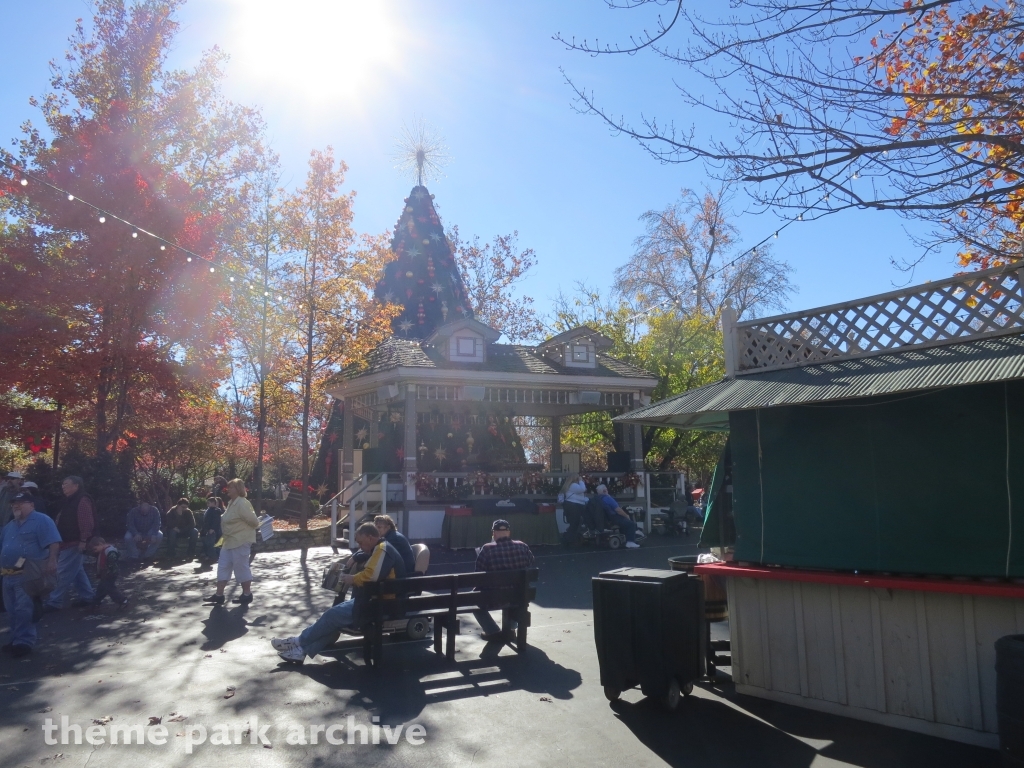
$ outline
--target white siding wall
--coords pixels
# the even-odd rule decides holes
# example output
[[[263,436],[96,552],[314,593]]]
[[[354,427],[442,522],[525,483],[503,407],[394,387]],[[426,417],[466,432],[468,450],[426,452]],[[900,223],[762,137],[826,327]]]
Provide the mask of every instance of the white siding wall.
[[[939,593],[828,585],[734,577],[728,579],[733,678],[739,692],[995,748],[998,744],[995,705],[995,640],[1007,634],[1024,633],[1024,600]]]

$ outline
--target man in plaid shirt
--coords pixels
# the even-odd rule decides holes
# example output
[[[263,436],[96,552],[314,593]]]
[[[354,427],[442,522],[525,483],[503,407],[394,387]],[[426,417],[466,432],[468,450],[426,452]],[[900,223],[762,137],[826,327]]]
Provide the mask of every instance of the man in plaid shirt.
[[[475,570],[487,572],[522,569],[533,567],[535,562],[533,554],[528,545],[521,541],[512,539],[509,521],[499,519],[492,523],[492,541],[482,546],[478,551]],[[473,613],[483,631],[481,637],[488,641],[502,637],[502,632],[488,611],[480,610]]]

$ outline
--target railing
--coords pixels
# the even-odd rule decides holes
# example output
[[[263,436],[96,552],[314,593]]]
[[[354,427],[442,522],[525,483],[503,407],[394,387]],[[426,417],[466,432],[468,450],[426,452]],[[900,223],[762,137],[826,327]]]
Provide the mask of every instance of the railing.
[[[376,475],[363,474],[357,477],[337,494],[326,502],[331,508],[331,542],[333,546],[339,542],[337,532],[339,507],[347,503],[349,510],[347,518],[348,526],[347,544],[351,548],[355,548],[355,533],[357,526],[357,506],[362,505],[361,514],[358,519],[361,519],[372,513],[387,514],[388,490],[388,476],[386,472]]]
[[[862,357],[909,349],[920,349],[957,342],[1024,332],[1024,268],[1015,266],[990,269],[853,301],[800,312],[737,323],[731,308],[723,312],[727,375],[732,375]]]
[[[478,499],[523,497],[556,498],[569,473],[533,472],[433,472],[416,474],[416,497],[418,501],[443,501],[458,502]],[[591,490],[599,484],[607,485],[610,493],[618,499],[632,500],[637,497],[637,488],[643,481],[642,476],[632,473],[594,472],[583,472],[584,478]]]

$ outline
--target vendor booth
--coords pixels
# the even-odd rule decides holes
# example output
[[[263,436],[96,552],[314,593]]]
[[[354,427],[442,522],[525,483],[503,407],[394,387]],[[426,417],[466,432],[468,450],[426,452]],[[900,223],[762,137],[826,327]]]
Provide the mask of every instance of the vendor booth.
[[[733,677],[739,692],[993,747],[997,744],[995,641],[1006,634],[1024,633],[1024,349],[1021,278],[1019,271],[1001,267],[839,305],[739,323],[727,311],[723,317],[728,375],[723,380],[616,418],[620,422],[729,432],[729,445],[710,488],[702,545],[727,547],[732,560],[695,569],[724,579],[728,589]]]

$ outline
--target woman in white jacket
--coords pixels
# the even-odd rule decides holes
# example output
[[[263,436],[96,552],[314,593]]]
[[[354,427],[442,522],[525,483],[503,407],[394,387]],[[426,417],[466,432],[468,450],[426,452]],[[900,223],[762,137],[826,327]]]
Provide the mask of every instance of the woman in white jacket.
[[[221,518],[222,543],[218,562],[216,594],[204,600],[219,606],[225,602],[224,592],[227,583],[233,572],[236,580],[242,585],[242,594],[232,601],[244,605],[251,603],[253,599],[251,588],[252,575],[249,566],[249,558],[252,546],[256,541],[256,530],[259,524],[257,517],[251,504],[246,497],[246,489],[243,481],[237,478],[228,482],[226,488],[230,500]]]

